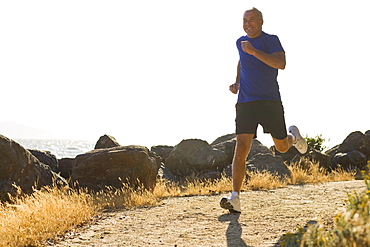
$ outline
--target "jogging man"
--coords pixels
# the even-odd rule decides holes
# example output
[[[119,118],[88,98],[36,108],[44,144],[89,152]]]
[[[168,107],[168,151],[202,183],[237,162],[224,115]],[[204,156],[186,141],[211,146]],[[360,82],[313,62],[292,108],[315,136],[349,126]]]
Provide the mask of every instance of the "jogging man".
[[[284,50],[277,36],[268,34],[262,31],[263,19],[262,13],[257,8],[253,8],[244,12],[243,20],[243,28],[247,35],[239,38],[236,43],[239,53],[239,59],[237,70],[236,82],[228,87],[231,92],[238,95],[236,107],[236,144],[232,167],[232,172],[233,190],[230,196],[221,199],[220,206],[228,210],[233,213],[240,213],[241,209],[239,196],[245,175],[246,171],[246,159],[251,148],[253,138],[256,138],[256,133],[258,125],[262,126],[265,133],[270,133],[273,139],[276,149],[283,153],[289,150],[290,146],[295,146],[300,153],[306,153],[308,148],[307,144],[296,126],[289,127],[289,134],[287,133],[283,106],[281,100],[277,79],[278,69],[285,69],[286,62]]]

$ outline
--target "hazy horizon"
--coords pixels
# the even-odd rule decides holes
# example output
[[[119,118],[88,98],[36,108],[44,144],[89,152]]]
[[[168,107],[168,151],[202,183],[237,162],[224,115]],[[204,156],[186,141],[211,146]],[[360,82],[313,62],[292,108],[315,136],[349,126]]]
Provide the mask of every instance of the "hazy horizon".
[[[0,134],[6,137],[16,141],[25,139],[26,140],[67,140],[84,141],[88,141],[94,143],[103,135],[108,134],[110,133],[103,133],[90,139],[82,139],[66,138],[55,136],[52,132],[19,124],[7,122],[2,122],[0,125]],[[157,142],[148,143],[127,143],[123,144],[121,140],[117,139],[114,135],[112,135],[122,145],[140,145],[145,146],[149,148],[153,146],[159,145],[163,145],[174,146],[181,142],[184,139],[200,139],[202,138],[184,138],[173,144]],[[325,140],[326,141],[322,144],[328,148],[331,148],[343,142],[345,138],[342,140],[334,143],[332,138],[322,133],[320,133]],[[273,145],[270,136],[266,134],[259,133],[260,136],[256,138],[264,145],[269,147]],[[206,141],[210,144],[219,137],[233,133],[224,133],[217,136],[211,140],[202,140]],[[351,133],[355,131],[360,131],[364,133],[368,131],[354,130],[344,136],[347,137]],[[308,136],[311,137],[316,137],[314,136]]]

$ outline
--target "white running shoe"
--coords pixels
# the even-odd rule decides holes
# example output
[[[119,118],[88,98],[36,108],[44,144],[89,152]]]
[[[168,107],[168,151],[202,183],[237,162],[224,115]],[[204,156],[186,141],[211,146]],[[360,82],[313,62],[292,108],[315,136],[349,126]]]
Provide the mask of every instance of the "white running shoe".
[[[295,126],[294,125],[289,127],[289,133],[290,133],[295,136],[295,141],[293,144],[293,145],[301,154],[305,154],[306,153],[308,149],[308,145],[306,141],[300,134],[299,129]]]
[[[240,199],[239,196],[234,196],[232,195],[228,197],[223,197],[220,202],[220,206],[225,209],[229,210],[230,213],[241,213]]]

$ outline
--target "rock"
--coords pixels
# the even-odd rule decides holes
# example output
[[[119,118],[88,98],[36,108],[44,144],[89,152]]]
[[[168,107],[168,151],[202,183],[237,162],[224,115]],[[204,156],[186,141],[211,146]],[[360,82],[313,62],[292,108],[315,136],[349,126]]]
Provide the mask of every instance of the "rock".
[[[316,149],[310,148],[308,156],[310,161],[317,163],[317,161],[320,165],[322,167],[328,170],[332,169],[331,162],[331,158],[328,154],[322,153]]]
[[[294,162],[299,162],[299,161],[304,155],[301,154],[294,146],[290,147],[288,151],[286,153],[282,153],[277,150],[275,146],[273,146],[272,145],[271,150],[273,153],[274,154],[282,157],[284,161],[289,163]]]
[[[264,146],[261,142],[256,139],[253,139],[251,149],[248,155],[247,159],[250,159],[254,156],[258,154],[268,154],[272,155],[273,154],[270,149],[266,146]]]
[[[34,150],[28,149],[29,152],[33,155],[41,162],[49,166],[53,172],[57,172],[58,170],[58,161],[55,155],[53,154],[49,151]]]
[[[280,152],[276,150],[275,146],[271,148],[274,154],[282,157],[284,161],[288,163],[289,164],[294,163],[298,163],[303,159],[307,159],[312,162],[317,162],[321,165],[320,166],[326,169],[330,169],[332,168],[331,163],[331,159],[330,155],[321,152],[309,146],[308,148],[308,152],[306,154],[302,154],[293,146],[285,153],[280,153]]]
[[[173,146],[159,145],[157,146],[153,146],[151,147],[151,151],[156,153],[157,155],[161,157],[162,161],[162,162],[166,162],[165,161],[168,157],[173,148]]]
[[[35,189],[39,189],[44,186],[63,185],[67,185],[66,181],[52,171],[50,167],[42,163],[33,155],[31,153],[16,142],[1,135],[0,136],[0,196],[1,200],[9,200],[7,193],[14,195],[24,193],[29,194],[33,193]]]
[[[100,137],[95,146],[94,149],[100,149],[116,147],[120,146],[120,145],[116,140],[114,137],[108,135],[104,135]]]
[[[335,154],[339,152],[338,150],[340,145],[337,145],[325,151],[325,154],[329,155],[331,159],[335,156]]]
[[[221,177],[231,178],[232,180],[232,164],[228,165],[221,173]],[[249,182],[248,181],[250,178],[250,173],[249,175],[246,171],[245,176],[245,182]]]
[[[166,160],[166,166],[175,174],[184,177],[193,174],[202,173],[212,171],[220,171],[228,165],[227,158],[224,152],[213,148],[205,141],[197,139],[187,139],[189,140],[184,140],[174,147],[169,156]]]
[[[230,164],[232,163],[235,149],[236,141],[236,135],[234,134],[229,134],[219,137],[214,141],[210,144],[213,148],[217,149],[224,152],[227,157],[227,159],[226,163]]]
[[[226,134],[228,135],[224,135],[220,137],[219,137],[209,145],[213,146],[224,142],[226,142],[232,140],[236,138],[236,135],[234,134]]]
[[[359,131],[355,131],[355,132],[350,133],[339,147],[338,151],[342,153],[346,153],[351,151],[356,150],[366,155],[367,158],[370,159],[370,135],[366,135]]]
[[[224,173],[226,177],[231,178],[232,176],[232,164],[231,164],[227,166],[223,169],[223,175]]]
[[[73,164],[74,160],[74,158],[63,158],[58,161],[59,165],[59,167],[58,171],[63,178],[69,179],[72,173]]]
[[[365,170],[367,162],[367,160],[366,155],[365,155],[357,150],[354,150],[347,153],[342,153],[340,152],[335,155],[332,160],[332,163],[334,167],[340,166],[347,170],[356,169],[361,170]]]
[[[285,165],[282,157],[277,155],[275,156],[271,154],[255,154],[251,159],[247,161],[246,166],[247,170],[252,171],[264,171],[264,170],[268,171],[273,174],[276,173],[280,176],[282,177],[289,174],[289,170],[286,165]]]
[[[211,172],[206,172],[199,175],[198,178],[202,180],[213,180],[220,179],[222,176],[222,172],[218,171],[209,171]]]
[[[179,180],[166,166],[162,163],[158,172],[158,176],[163,179],[165,179],[172,182],[179,182]]]
[[[219,137],[210,145],[214,148],[222,151],[226,154],[227,158],[227,163],[230,164],[232,163],[235,150],[236,142],[236,138],[235,134],[230,134]],[[252,139],[252,145],[251,149],[247,158],[248,159],[252,158],[255,155],[261,153],[267,153],[272,154],[268,147],[264,146],[261,142],[256,139]]]
[[[11,198],[15,198],[19,196],[21,196],[22,192],[21,188],[14,183],[14,181],[0,179],[0,202],[12,201],[11,200]]]
[[[349,157],[348,157],[347,153],[340,153],[340,152],[338,153],[334,156],[332,160],[333,166],[337,168],[338,167],[343,166],[348,167],[350,163]]]
[[[353,150],[357,150],[364,145],[363,140],[364,142],[364,134],[359,131],[355,131],[355,132],[350,133],[340,145],[338,151],[344,153],[344,152],[348,152]]]
[[[107,186],[111,186],[115,188],[121,188],[125,183],[134,188],[141,187],[148,190],[153,190],[156,184],[156,180],[159,168],[161,164],[160,157],[154,153],[149,151],[146,147],[140,146],[121,146],[117,147],[102,149],[98,149],[79,155],[75,159],[72,172],[71,181],[74,185],[77,181],[79,186],[95,191],[106,189]]]

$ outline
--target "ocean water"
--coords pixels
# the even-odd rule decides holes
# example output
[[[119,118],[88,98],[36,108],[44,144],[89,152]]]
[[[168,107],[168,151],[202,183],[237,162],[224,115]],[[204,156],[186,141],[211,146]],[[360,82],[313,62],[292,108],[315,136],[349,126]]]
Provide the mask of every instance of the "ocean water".
[[[15,139],[15,141],[27,149],[33,149],[40,150],[49,151],[53,154],[59,159],[64,158],[75,158],[77,155],[85,153],[94,149],[96,142],[92,141],[80,140],[68,140],[54,139],[56,140],[50,139]]]

